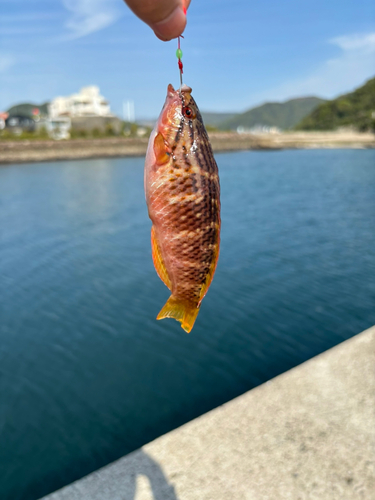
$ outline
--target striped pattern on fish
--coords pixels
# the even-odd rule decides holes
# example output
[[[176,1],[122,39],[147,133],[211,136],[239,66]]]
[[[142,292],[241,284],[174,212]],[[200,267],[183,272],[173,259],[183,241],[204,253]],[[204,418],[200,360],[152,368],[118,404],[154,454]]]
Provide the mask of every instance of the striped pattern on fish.
[[[191,94],[191,89],[185,85],[181,89],[175,90],[169,85],[165,104],[150,138],[145,165],[145,190],[150,219],[153,223],[151,232],[153,261],[159,276],[172,292],[171,296],[156,318],[174,317],[188,333],[192,330],[201,302],[211,283],[216,267],[219,254],[220,234],[220,190],[218,170],[200,112]]]

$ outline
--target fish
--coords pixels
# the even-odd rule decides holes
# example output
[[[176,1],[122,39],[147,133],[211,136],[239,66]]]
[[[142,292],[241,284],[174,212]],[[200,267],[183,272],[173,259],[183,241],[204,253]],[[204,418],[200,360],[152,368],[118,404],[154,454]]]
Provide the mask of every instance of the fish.
[[[156,319],[173,318],[181,323],[181,327],[188,333],[192,330],[202,302],[212,281],[218,261],[220,244],[220,186],[218,169],[204,124],[190,87],[184,84],[177,91],[169,83],[165,103],[150,137],[146,154],[144,184],[149,217],[152,221],[151,236],[152,258],[157,274],[172,293]]]

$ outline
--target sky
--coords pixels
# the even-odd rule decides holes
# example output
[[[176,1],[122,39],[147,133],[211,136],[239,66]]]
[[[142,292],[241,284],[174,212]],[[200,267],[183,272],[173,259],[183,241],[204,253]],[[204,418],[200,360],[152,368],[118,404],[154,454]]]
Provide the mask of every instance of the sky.
[[[212,0],[192,0],[188,15],[188,23],[182,43],[185,82],[193,88],[193,95],[202,111],[240,112],[267,101],[281,101],[296,97],[316,95],[325,98],[331,98],[354,89],[375,74],[375,4],[373,0]],[[177,41],[165,42],[158,40],[150,29],[134,16],[122,0],[0,0],[0,111],[20,102],[42,103],[60,95],[69,95],[88,85],[99,85],[102,94],[110,101],[112,111],[122,117],[123,101],[134,100],[136,119],[155,118],[163,105],[168,83],[178,86],[179,78],[176,55]]]

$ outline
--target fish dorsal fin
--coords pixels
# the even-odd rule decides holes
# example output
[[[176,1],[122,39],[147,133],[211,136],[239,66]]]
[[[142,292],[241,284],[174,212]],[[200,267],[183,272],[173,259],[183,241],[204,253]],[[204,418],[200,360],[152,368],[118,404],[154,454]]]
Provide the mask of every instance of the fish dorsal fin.
[[[162,257],[159,244],[156,235],[154,226],[152,226],[151,231],[151,235],[152,255],[154,266],[156,270],[159,277],[170,290],[172,289],[172,285]]]
[[[158,133],[155,137],[154,142],[154,151],[156,162],[158,165],[162,165],[168,162],[169,160],[169,153],[166,146],[163,135],[159,132]]]

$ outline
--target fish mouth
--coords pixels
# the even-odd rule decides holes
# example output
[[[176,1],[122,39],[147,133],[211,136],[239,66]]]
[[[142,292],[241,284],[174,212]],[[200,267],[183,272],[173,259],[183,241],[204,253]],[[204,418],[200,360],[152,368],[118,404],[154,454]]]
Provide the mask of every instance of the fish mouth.
[[[170,134],[170,130],[173,130],[175,134],[180,127],[183,117],[183,108],[189,105],[192,99],[191,95],[192,89],[185,84],[181,86],[181,88],[174,89],[173,85],[169,84],[167,88],[167,95],[165,103],[158,122],[158,129],[163,136],[165,141],[167,142]]]
[[[192,92],[192,88],[185,84],[182,85],[180,89],[179,87],[176,91],[171,83],[170,85],[169,83],[167,90],[168,95],[172,95],[176,94],[176,92],[180,93],[181,92],[185,94],[186,93],[190,94]]]
[[[178,89],[182,92],[191,94],[190,93],[192,92],[192,88],[185,84],[184,83],[181,87],[181,89]]]

